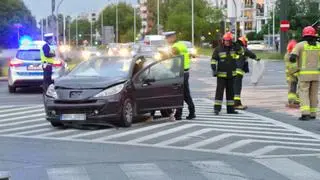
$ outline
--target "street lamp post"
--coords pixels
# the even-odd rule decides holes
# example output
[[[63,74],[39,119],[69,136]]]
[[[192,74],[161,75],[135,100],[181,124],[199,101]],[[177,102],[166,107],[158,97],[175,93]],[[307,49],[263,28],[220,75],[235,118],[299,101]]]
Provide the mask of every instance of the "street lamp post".
[[[136,32],[136,7],[138,6],[135,5],[133,6],[134,10],[134,34],[133,38],[134,38],[133,42],[135,42]]]
[[[192,0],[192,4],[191,2],[192,6],[192,44],[194,47],[194,0]]]
[[[64,46],[66,43],[66,17],[67,16],[63,15],[63,34]]]
[[[273,7],[272,12],[273,10],[273,40],[272,41],[273,47],[275,50],[275,6],[274,2],[275,4],[274,0],[272,6]]]
[[[60,0],[60,1],[57,7],[56,12],[56,18],[57,16],[56,21],[56,25],[57,31],[56,29],[56,34],[57,38],[56,36],[57,41],[57,45],[59,45],[59,18],[58,17],[59,9],[61,5],[64,0]]]
[[[78,14],[76,17],[76,47],[78,47]]]
[[[118,43],[118,10],[119,0],[117,0],[116,11],[116,43]]]
[[[160,0],[157,0],[157,32],[159,36],[160,30]]]
[[[237,5],[235,1],[236,0],[233,0],[233,1],[235,8],[235,39],[237,39]]]

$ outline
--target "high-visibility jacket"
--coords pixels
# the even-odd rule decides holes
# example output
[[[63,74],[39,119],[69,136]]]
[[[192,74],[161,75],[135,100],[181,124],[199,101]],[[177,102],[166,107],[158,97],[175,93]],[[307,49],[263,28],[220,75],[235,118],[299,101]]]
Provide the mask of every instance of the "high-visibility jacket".
[[[285,68],[286,75],[286,79],[288,83],[290,82],[294,82],[298,81],[297,77],[298,73],[297,74],[298,69],[297,67],[297,63],[294,63],[290,62],[290,53],[287,52],[284,57],[284,59],[286,70]]]
[[[232,78],[237,75],[236,70],[237,66],[236,61],[238,61],[240,57],[241,54],[243,54],[243,49],[239,46],[237,46],[233,45],[232,47],[228,47],[222,46],[217,47],[213,53],[211,61],[211,67],[213,71],[217,72],[217,77],[226,78]]]
[[[320,43],[316,41],[316,45],[311,45],[306,41],[302,41],[296,45],[292,53],[294,55],[298,56],[297,64],[296,65],[299,70],[298,74],[300,82],[301,81],[319,81],[320,69]]]
[[[189,70],[190,68],[190,57],[187,46],[182,42],[179,41],[175,43],[172,46],[172,48],[175,48],[178,52],[179,55],[183,55],[184,57],[184,70]]]
[[[52,57],[46,57],[43,50],[43,46],[40,50],[41,60],[42,63],[48,63],[53,64],[54,62],[54,58]],[[50,53],[52,53],[53,55],[54,52],[53,48],[49,46],[50,48]],[[44,46],[47,45],[46,43]]]

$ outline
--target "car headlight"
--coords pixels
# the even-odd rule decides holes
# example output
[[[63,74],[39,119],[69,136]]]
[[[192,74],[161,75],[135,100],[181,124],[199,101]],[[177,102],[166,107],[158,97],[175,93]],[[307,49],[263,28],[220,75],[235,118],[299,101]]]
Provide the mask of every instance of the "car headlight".
[[[105,97],[114,95],[120,93],[123,88],[124,88],[124,84],[121,84],[114,86],[107,89],[101,92],[94,96],[94,97],[98,98],[96,97]]]
[[[55,87],[52,83],[48,88],[46,94],[46,95],[55,99],[59,98],[58,97],[56,90],[55,92]]]

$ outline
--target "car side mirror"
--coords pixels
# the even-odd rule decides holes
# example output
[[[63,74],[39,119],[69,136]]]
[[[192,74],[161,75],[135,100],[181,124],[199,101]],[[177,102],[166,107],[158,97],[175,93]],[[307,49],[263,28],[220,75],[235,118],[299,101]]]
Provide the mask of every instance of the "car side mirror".
[[[146,78],[142,80],[144,81],[143,82],[147,84],[149,84],[156,81],[154,78]]]

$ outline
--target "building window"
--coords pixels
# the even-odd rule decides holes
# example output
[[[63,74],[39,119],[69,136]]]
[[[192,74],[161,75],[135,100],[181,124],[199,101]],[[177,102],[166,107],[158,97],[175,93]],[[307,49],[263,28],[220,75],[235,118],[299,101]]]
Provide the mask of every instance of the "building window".
[[[245,22],[245,29],[246,31],[251,30],[254,28],[251,26],[253,26],[252,22]]]
[[[256,16],[264,16],[264,0],[257,0],[256,7],[256,13],[257,11]]]
[[[246,8],[252,8],[254,4],[253,1],[254,0],[244,0],[245,5],[244,3],[245,7]]]

